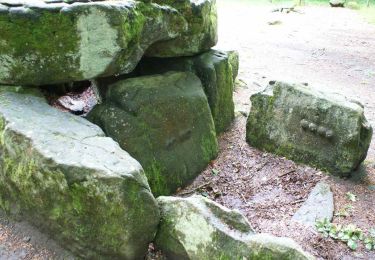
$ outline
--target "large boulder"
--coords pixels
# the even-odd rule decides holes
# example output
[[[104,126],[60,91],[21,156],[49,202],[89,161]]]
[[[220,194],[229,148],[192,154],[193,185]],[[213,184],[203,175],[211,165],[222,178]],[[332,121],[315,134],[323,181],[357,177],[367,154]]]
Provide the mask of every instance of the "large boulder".
[[[233,67],[237,65],[236,60],[236,52],[224,52],[216,50],[212,50],[199,55],[191,57],[169,58],[146,58],[142,59],[137,69],[141,75],[164,73],[170,71],[188,71],[192,72],[200,78],[209,103],[213,118],[215,123],[216,131],[218,134],[228,129],[234,117],[233,86],[233,80],[235,76],[233,72]]]
[[[43,98],[32,95],[10,92],[9,88],[2,86],[0,96],[0,207],[12,214],[19,215],[53,237],[65,247],[85,259],[143,259],[148,247],[148,243],[153,240],[159,220],[159,211],[140,164],[111,139],[105,136],[101,129],[85,119],[61,112],[49,106]],[[23,89],[14,88],[15,92]]]
[[[31,1],[13,0],[0,0],[0,83],[16,85],[39,85],[82,80],[131,72],[137,64],[147,48],[155,42],[174,38],[187,29],[185,19],[174,9],[152,3],[145,3],[130,0],[118,1],[69,1],[69,3],[62,1],[51,1],[35,0]]]
[[[245,217],[237,211],[227,209],[212,201],[202,196],[196,195],[188,198],[168,197],[161,196],[157,199],[161,213],[161,220],[156,239],[156,244],[166,255],[169,259],[188,260],[213,259],[288,259],[292,260],[307,259],[313,259],[310,255],[306,253],[292,240],[288,238],[280,238],[265,234],[255,234]]]
[[[168,57],[189,56],[194,55],[207,50],[216,45],[218,39],[217,30],[217,17],[216,0],[153,0],[153,2],[165,5],[168,5],[178,10],[185,18],[188,24],[188,30],[180,36],[174,39],[154,43],[147,51],[146,55],[153,57]],[[145,2],[149,0],[141,0]]]
[[[218,148],[213,121],[205,94],[198,78],[193,73],[173,72],[160,75],[147,76],[123,80],[110,85],[104,103],[95,107],[88,115],[88,119],[102,127],[106,134],[119,142],[120,146],[141,162],[152,190],[155,195],[168,194],[185,185],[198,175],[218,153]]]
[[[366,120],[363,107],[360,103],[349,100],[339,94],[323,93],[301,84],[290,84],[279,82],[271,82],[263,92],[255,94],[251,97],[252,106],[247,123],[247,140],[252,146],[281,155],[296,161],[311,165],[335,174],[346,175],[355,170],[366,157],[372,135],[372,128]]]

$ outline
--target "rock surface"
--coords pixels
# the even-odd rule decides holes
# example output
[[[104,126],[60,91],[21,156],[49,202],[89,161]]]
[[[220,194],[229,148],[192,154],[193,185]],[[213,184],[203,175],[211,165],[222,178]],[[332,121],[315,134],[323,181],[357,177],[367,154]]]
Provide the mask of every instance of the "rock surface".
[[[223,132],[228,129],[234,117],[233,86],[233,80],[236,76],[233,72],[233,68],[238,71],[238,55],[234,52],[224,52],[216,50],[212,50],[199,55],[191,57],[169,58],[148,58],[142,59],[137,69],[139,74],[143,75],[163,73],[170,71],[188,71],[192,72],[200,78],[207,97],[215,124],[216,131],[218,134]]]
[[[185,18],[188,24],[188,30],[180,36],[171,40],[157,42],[148,49],[146,55],[153,57],[168,57],[189,56],[194,55],[207,50],[216,45],[218,39],[217,30],[217,17],[216,0],[181,0],[177,1],[173,0],[153,0],[153,2],[164,5],[168,5],[178,10]],[[149,0],[141,0],[145,2]]]
[[[16,93],[15,92],[29,92],[29,89],[9,88],[2,86],[0,95],[0,207],[12,214],[19,215],[49,234],[67,248],[83,258],[120,259],[142,259],[146,252],[149,242],[153,240],[159,220],[159,211],[140,164],[127,153],[121,149],[117,143],[105,136],[101,129],[84,119],[70,114],[61,112],[49,106],[43,98],[32,95]]]
[[[147,48],[155,42],[174,38],[187,29],[185,19],[174,9],[152,3],[144,3],[137,1],[126,0],[122,1],[69,1],[69,3],[62,1],[46,1],[38,0],[28,1],[14,0],[0,0],[0,83],[15,85],[39,85],[82,80],[131,72],[137,64]]]
[[[106,134],[119,142],[120,146],[141,162],[152,190],[155,195],[166,195],[185,185],[200,173],[218,153],[218,148],[213,121],[205,94],[198,78],[193,73],[173,72],[160,75],[138,77],[120,81],[110,85],[104,103],[95,107],[88,115],[88,119],[102,127]]]
[[[230,50],[228,51],[221,51],[228,55],[228,59],[232,69],[233,82],[235,82],[236,79],[238,75],[239,71],[239,55],[238,51]]]
[[[247,123],[247,141],[253,146],[288,158],[296,161],[311,165],[332,173],[342,175],[348,175],[359,166],[366,156],[372,136],[372,128],[366,120],[363,107],[360,103],[348,100],[339,94],[332,94],[319,92],[310,87],[300,84],[290,84],[279,82],[271,82],[263,92],[255,94],[251,97],[252,106]]]
[[[308,198],[293,216],[292,220],[302,223],[309,226],[314,227],[317,220],[327,219],[330,221],[332,220],[334,211],[334,201],[333,194],[331,191],[330,187],[327,183],[323,182],[319,182],[310,193]]]
[[[288,238],[279,238],[264,234],[255,234],[244,216],[237,211],[228,209],[202,196],[196,195],[188,198],[168,197],[160,197],[157,199],[160,209],[162,218],[156,238],[156,245],[163,250],[169,259],[252,259],[313,259],[310,255],[302,251],[298,245],[292,240]]]
[[[344,0],[330,0],[329,3],[331,7],[344,7],[346,1]]]

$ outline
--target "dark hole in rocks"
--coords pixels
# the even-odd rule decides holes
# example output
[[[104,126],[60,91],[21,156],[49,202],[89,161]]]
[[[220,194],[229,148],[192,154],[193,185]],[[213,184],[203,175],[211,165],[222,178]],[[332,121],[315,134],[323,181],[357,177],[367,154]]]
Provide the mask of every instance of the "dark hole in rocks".
[[[100,98],[97,92],[97,87],[94,81],[80,81],[78,82],[73,82],[55,85],[47,85],[41,87],[50,105],[60,110],[65,112],[69,112],[76,115],[82,116],[86,116],[93,108],[96,104],[100,103]]]

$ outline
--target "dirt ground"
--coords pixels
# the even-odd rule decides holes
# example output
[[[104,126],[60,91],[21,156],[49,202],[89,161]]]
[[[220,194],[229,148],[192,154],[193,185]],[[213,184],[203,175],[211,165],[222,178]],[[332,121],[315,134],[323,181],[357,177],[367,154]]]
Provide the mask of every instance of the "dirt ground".
[[[353,10],[318,7],[310,7],[298,8],[303,13],[275,13],[270,11],[276,7],[249,6],[226,0],[220,0],[219,5],[220,42],[218,47],[222,49],[237,49],[240,54],[240,70],[235,93],[237,116],[230,130],[219,138],[221,154],[192,184],[180,192],[185,193],[191,191],[205,195],[226,206],[238,209],[245,214],[255,230],[293,238],[306,250],[319,258],[326,259],[375,259],[375,251],[370,252],[361,247],[355,251],[351,251],[342,243],[323,238],[313,230],[290,221],[291,216],[302,204],[315,184],[320,180],[324,179],[330,184],[335,196],[335,211],[337,212],[350,203],[355,207],[350,216],[343,218],[334,217],[334,223],[353,223],[365,230],[375,226],[375,144],[374,139],[364,166],[350,179],[341,179],[302,165],[297,165],[291,161],[252,148],[245,141],[245,131],[246,115],[250,108],[249,95],[263,89],[267,82],[274,79],[295,82],[306,82],[323,90],[342,93],[363,103],[366,110],[366,115],[371,124],[375,127],[375,26],[368,24]],[[36,231],[0,216],[0,259],[62,259],[70,256]],[[349,191],[357,195],[357,202],[349,202],[345,194]]]
[[[375,252],[360,248],[352,252],[345,244],[324,238],[313,230],[290,221],[291,217],[302,204],[315,184],[324,178],[334,193],[336,213],[350,204],[354,207],[349,216],[345,218],[334,217],[334,223],[348,224],[352,223],[365,230],[375,226],[375,143],[373,139],[365,165],[348,180],[330,176],[315,169],[296,164],[286,159],[262,152],[249,146],[245,141],[245,132],[246,116],[250,109],[250,95],[263,89],[269,80],[282,80],[292,82],[305,82],[322,90],[345,94],[349,97],[360,101],[364,104],[368,120],[375,127],[375,48],[375,26],[367,24],[355,11],[325,7],[307,7],[298,9],[301,13],[278,13],[270,12],[276,7],[258,7],[229,3],[223,0],[219,4],[220,42],[218,47],[222,49],[237,49],[240,54],[240,69],[235,96],[237,116],[232,128],[220,138],[221,155],[195,181],[191,186],[186,188],[182,193],[193,191],[205,195],[230,208],[237,208],[246,216],[256,231],[271,233],[275,235],[291,237],[301,244],[305,250],[322,259],[375,259]],[[350,202],[346,197],[347,191],[357,195],[357,202]]]

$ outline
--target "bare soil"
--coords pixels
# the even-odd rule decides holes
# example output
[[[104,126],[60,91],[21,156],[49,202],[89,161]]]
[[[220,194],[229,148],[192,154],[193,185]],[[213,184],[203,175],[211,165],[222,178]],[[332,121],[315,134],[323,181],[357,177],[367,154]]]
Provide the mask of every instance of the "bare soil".
[[[355,251],[351,251],[342,243],[324,238],[312,229],[290,221],[291,217],[306,199],[310,191],[318,181],[324,179],[331,185],[335,199],[335,213],[349,204],[355,206],[349,217],[334,217],[334,223],[354,223],[364,230],[375,227],[375,142],[373,141],[363,167],[356,172],[351,179],[341,179],[303,165],[298,165],[289,160],[252,148],[245,141],[245,130],[246,118],[251,106],[249,99],[250,95],[263,89],[269,80],[284,80],[294,82],[306,82],[323,90],[341,93],[364,103],[368,120],[375,127],[375,26],[367,24],[355,11],[325,7],[309,7],[299,8],[303,13],[289,13],[271,12],[275,7],[253,6],[226,0],[219,0],[219,16],[220,42],[218,48],[239,50],[240,56],[240,70],[235,92],[237,116],[231,128],[219,138],[221,151],[217,159],[189,186],[179,192],[180,196],[195,193],[203,194],[230,208],[236,208],[246,215],[255,230],[293,238],[306,250],[321,259],[375,259],[375,251],[370,252],[362,247]],[[0,215],[0,259],[61,259],[70,257],[52,241],[23,223],[17,222]],[[358,200],[350,203],[345,194],[349,191],[357,195]]]
[[[231,129],[220,137],[220,155],[194,182],[191,186],[181,191],[180,194],[200,193],[230,208],[236,208],[246,215],[255,230],[292,238],[302,245],[304,249],[321,259],[375,259],[375,251],[369,251],[362,247],[353,252],[344,244],[322,236],[312,229],[291,221],[291,217],[306,199],[309,193],[318,181],[323,179],[331,185],[335,201],[335,214],[351,203],[354,208],[347,217],[334,217],[334,222],[345,224],[353,223],[365,231],[375,226],[375,143],[373,139],[365,164],[349,179],[341,179],[306,166],[296,164],[289,160],[260,151],[249,146],[245,141],[246,125],[246,118],[251,106],[249,99],[250,95],[263,89],[270,80],[282,80],[292,82],[306,82],[321,90],[344,94],[363,103],[365,107],[366,115],[371,124],[375,127],[375,48],[375,26],[368,24],[354,11],[340,8],[318,7],[297,8],[300,12],[281,13],[270,12],[276,7],[261,7],[223,1],[219,1],[220,42],[218,48],[227,49],[238,49],[240,56],[240,70],[234,97],[236,105],[237,115]],[[357,195],[357,202],[352,202],[347,199],[346,192],[351,192]]]

